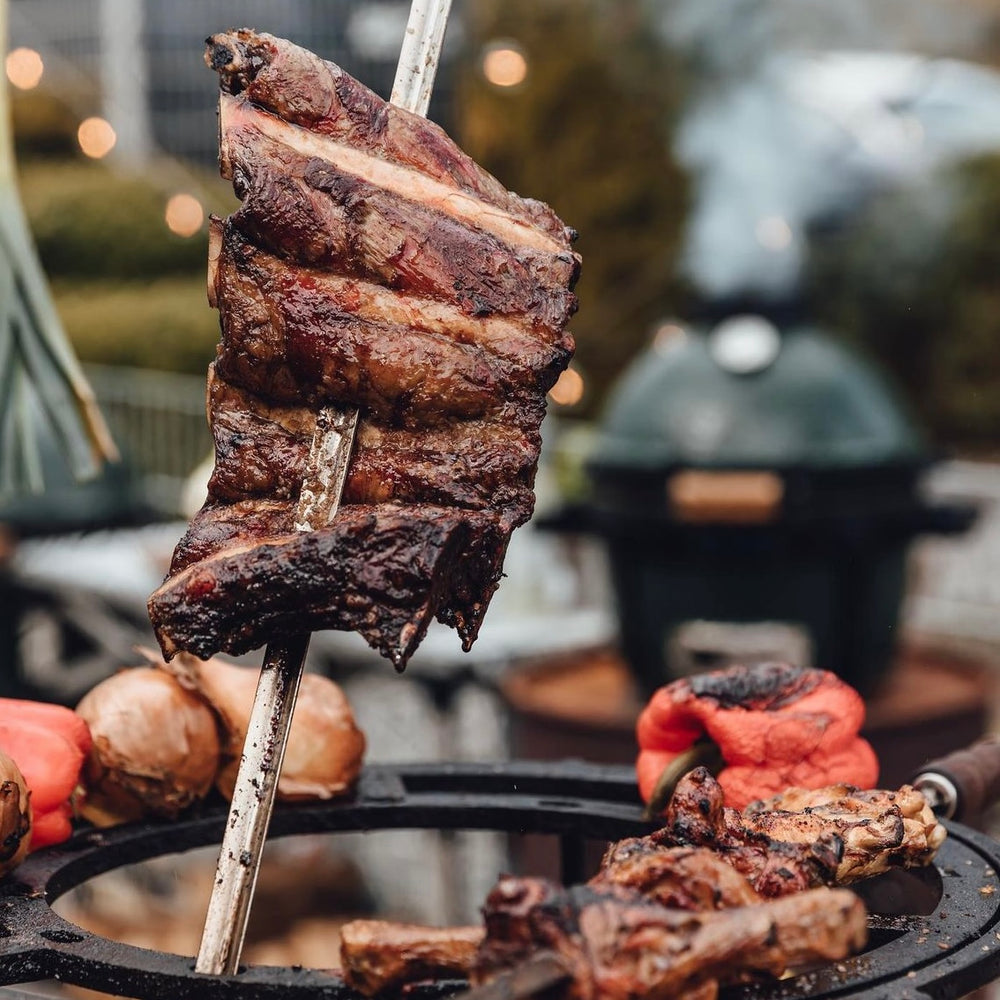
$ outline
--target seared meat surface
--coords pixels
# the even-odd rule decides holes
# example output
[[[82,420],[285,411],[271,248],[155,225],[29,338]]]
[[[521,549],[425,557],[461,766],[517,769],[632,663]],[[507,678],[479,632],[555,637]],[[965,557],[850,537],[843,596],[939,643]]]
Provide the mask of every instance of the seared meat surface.
[[[775,975],[850,954],[864,943],[866,917],[863,905],[851,893],[830,889],[896,867],[928,864],[946,835],[920,794],[906,785],[897,791],[866,791],[842,784],[811,791],[797,789],[739,811],[724,806],[722,788],[704,768],[690,772],[678,785],[661,831],[609,844],[597,875],[586,885],[565,890],[541,879],[504,877],[492,892],[485,906],[486,935],[472,965],[469,944],[475,929],[430,929],[376,922],[342,959],[355,985],[369,995],[424,977],[423,966],[415,957],[412,975],[401,968],[399,954],[436,954],[442,946],[454,961],[446,971],[486,982],[540,952],[555,952],[572,975],[569,984],[557,995],[578,998],[658,996],[692,1000],[714,1000],[719,985],[762,973]]]
[[[705,911],[750,905],[761,901],[761,897],[744,876],[714,852],[705,848],[683,847],[666,848],[655,842],[651,836],[623,840],[610,844],[602,859],[600,870],[589,884],[598,888],[605,885],[618,885],[641,892],[647,898],[664,906],[691,911]]]
[[[205,59],[220,74],[220,166],[243,204],[228,219],[211,221],[208,294],[220,314],[221,342],[210,375],[208,407],[217,456],[207,501],[175,551],[168,579],[150,598],[149,613],[164,653],[242,653],[288,634],[327,628],[356,630],[401,669],[435,617],[459,630],[465,648],[471,647],[499,578],[511,531],[530,518],[546,393],[569,362],[574,342],[565,327],[577,304],[572,291],[581,262],[570,246],[575,235],[545,206],[507,191],[456,147],[436,125],[386,103],[334,65],[284,40],[242,29],[211,37]],[[317,424],[325,408],[360,411],[358,428],[340,511],[331,524],[315,524],[297,512]]]
[[[817,790],[793,789],[773,798],[752,804],[743,811],[743,821],[748,828],[787,843],[808,844],[832,831],[842,840],[843,847],[835,878],[836,884],[845,884],[880,873],[894,867],[913,867],[928,864],[946,838],[946,830],[938,821],[923,795],[907,784],[897,791],[860,789],[842,784]]]
[[[220,86],[226,94],[239,95],[278,118],[342,145],[342,156],[369,154],[384,162],[385,169],[398,168],[416,174],[404,173],[406,185],[415,185],[420,201],[433,201],[433,191],[440,198],[452,198],[477,210],[480,202],[500,210],[495,216],[509,215],[509,225],[565,242],[571,234],[547,205],[512,194],[463,152],[459,151],[438,125],[388,104],[335,65],[306,50],[269,35],[245,29],[215,35],[208,40],[207,63],[220,74]]]
[[[408,658],[443,602],[460,600],[480,549],[495,551],[500,533],[490,515],[470,514],[428,505],[354,505],[344,507],[331,528],[308,532],[293,531],[293,505],[244,503],[205,508],[197,515],[175,551],[173,576],[156,597],[158,614],[171,622],[171,633],[159,635],[161,644],[170,657],[182,648],[205,659],[220,635],[225,635],[229,652],[253,650],[274,635],[293,635],[324,627],[354,629],[388,656]],[[173,634],[184,635],[184,645],[173,641]]]
[[[665,826],[645,839],[661,847],[694,846],[709,848],[746,878],[758,893],[766,897],[777,897],[832,883],[841,857],[841,845],[835,834],[828,832],[816,838],[815,842],[798,844],[772,839],[762,832],[746,825],[740,812],[725,806],[723,790],[708,770],[696,767],[678,783],[665,814]]]
[[[567,350],[535,352],[544,364],[534,369],[477,344],[405,324],[388,322],[385,317],[365,318],[344,309],[331,292],[340,292],[339,284],[329,285],[323,273],[294,267],[249,245],[231,223],[225,223],[215,293],[223,322],[222,343],[216,367],[221,376],[275,401],[358,406],[379,422],[420,428],[524,410],[544,409],[544,396],[570,358]]]
[[[707,770],[699,767],[680,780],[666,812],[664,827],[643,840],[661,848],[688,845],[707,847],[745,876],[761,896],[774,897],[821,885],[840,885],[893,868],[927,864],[947,835],[919,793],[907,786],[897,792],[869,792],[842,785],[816,791],[794,790],[765,802],[755,803],[742,812],[726,807],[722,789]]]
[[[360,422],[343,497],[344,504],[424,502],[476,510],[500,508],[513,524],[533,506],[531,483],[539,441],[516,426],[497,420],[468,420],[454,426],[416,430],[394,428],[366,419]],[[210,490],[215,497],[234,503],[252,496],[274,500],[294,500],[298,497],[316,424],[316,411],[302,405],[273,403],[222,380],[212,370],[209,381],[209,405],[216,455]]]
[[[633,890],[649,901],[674,910],[703,911],[744,906],[762,902],[759,896],[742,876],[708,850],[695,848],[664,849],[647,844],[644,837],[612,843],[602,862],[601,870],[589,884],[597,891]],[[370,996],[438,974],[472,977],[477,948],[485,933],[481,927],[432,928],[384,921],[356,921],[342,928],[341,960],[346,982]]]
[[[620,886],[582,886],[565,889],[541,879],[505,877],[489,894],[484,909],[486,935],[478,954],[474,979],[485,982],[543,949],[560,955],[572,977],[558,995],[576,1000],[611,1000],[615,998],[712,996],[718,983],[737,981],[749,973],[777,974],[817,962],[841,959],[862,947],[867,937],[864,905],[848,890],[818,889],[760,904],[718,911],[692,912],[666,908]]]
[[[439,928],[377,920],[357,920],[343,926],[340,933],[342,973],[347,984],[368,996],[391,990],[403,984],[438,978],[467,978],[484,935],[482,926]]]

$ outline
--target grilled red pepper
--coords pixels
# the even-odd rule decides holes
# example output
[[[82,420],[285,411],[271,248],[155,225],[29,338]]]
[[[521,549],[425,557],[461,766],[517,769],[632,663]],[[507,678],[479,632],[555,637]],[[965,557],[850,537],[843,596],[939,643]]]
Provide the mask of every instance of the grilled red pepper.
[[[858,692],[830,672],[776,663],[736,666],[675,681],[654,693],[636,724],[639,753],[636,766],[640,793],[655,813],[664,806],[670,790],[661,779],[672,771],[682,773],[705,760],[701,750],[717,751],[722,767],[717,778],[725,791],[727,805],[740,809],[755,799],[770,797],[790,787],[816,788],[840,782],[872,788],[878,777],[878,761],[869,743],[858,735],[864,720],[864,704]]]
[[[71,709],[52,704],[16,699],[0,698],[0,747],[15,763],[23,776],[30,795],[31,829],[30,849],[34,850],[65,840],[71,833],[72,808],[70,799],[79,781],[82,766],[91,746],[91,735],[86,722]]]

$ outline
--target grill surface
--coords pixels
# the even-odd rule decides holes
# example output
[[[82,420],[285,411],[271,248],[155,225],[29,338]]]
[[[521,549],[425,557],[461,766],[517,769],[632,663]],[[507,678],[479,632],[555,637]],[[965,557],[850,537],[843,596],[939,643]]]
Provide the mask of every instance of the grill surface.
[[[233,976],[215,977],[195,973],[193,958],[132,947],[90,934],[56,915],[49,905],[68,890],[110,869],[220,841],[227,816],[223,807],[174,823],[129,825],[109,830],[84,830],[59,847],[35,854],[0,886],[0,984],[7,985],[52,978],[122,996],[169,1000],[224,998],[235,1000],[357,998],[338,977],[318,970],[253,966]],[[488,830],[553,834],[561,839],[564,882],[582,881],[584,841],[616,839],[646,833],[631,768],[565,763],[517,762],[500,765],[434,765],[367,768],[353,799],[283,807],[275,811],[269,836],[400,828]],[[764,1000],[825,997],[906,1000],[958,997],[1000,975],[1000,844],[957,824],[949,824],[949,836],[937,859],[944,891],[930,915],[872,919],[870,945],[863,955],[781,983],[730,989],[723,994],[727,999]],[[442,981],[414,995],[425,998],[448,996],[461,985]]]

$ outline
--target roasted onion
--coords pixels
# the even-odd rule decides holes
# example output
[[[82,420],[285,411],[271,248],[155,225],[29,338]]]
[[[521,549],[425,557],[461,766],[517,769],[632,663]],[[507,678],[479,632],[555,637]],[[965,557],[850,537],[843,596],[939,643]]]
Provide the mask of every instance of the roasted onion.
[[[16,763],[4,752],[0,751],[0,877],[11,871],[28,855],[31,829],[31,817],[27,785]]]
[[[90,726],[94,744],[82,771],[85,793],[79,806],[83,816],[99,826],[152,816],[172,819],[211,789],[220,765],[221,742],[216,715],[200,696],[185,688],[169,672],[149,666],[124,669],[96,686],[82,700],[76,710]]]
[[[302,679],[277,790],[277,797],[282,800],[325,799],[345,791],[353,785],[360,771],[366,738],[356,724],[349,704],[340,687],[331,679],[307,672]],[[165,668],[175,674],[183,684],[198,692],[218,713],[225,733],[222,766],[216,784],[224,796],[231,799],[260,670],[230,664],[217,659],[204,661],[181,653]]]

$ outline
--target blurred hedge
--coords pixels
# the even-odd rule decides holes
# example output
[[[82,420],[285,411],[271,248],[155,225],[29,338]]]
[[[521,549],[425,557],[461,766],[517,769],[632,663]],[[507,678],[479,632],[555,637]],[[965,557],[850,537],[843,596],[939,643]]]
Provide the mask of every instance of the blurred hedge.
[[[107,164],[84,159],[77,151],[67,158],[63,136],[67,126],[58,104],[40,100],[35,120],[24,102],[19,103],[19,185],[26,214],[60,314],[74,347],[83,361],[202,373],[213,355],[218,336],[218,314],[207,305],[205,289],[207,230],[186,239],[171,232],[164,221],[168,195],[177,190],[195,190],[208,211],[224,214],[230,209],[228,187],[210,175],[193,174],[165,161],[156,168],[163,173],[147,176],[123,174]]]
[[[80,155],[76,138],[79,116],[64,102],[41,88],[22,92],[11,87],[11,112],[16,154],[19,158],[38,157],[71,157]]]
[[[21,195],[42,261],[50,276],[113,279],[155,278],[166,274],[191,273],[205,269],[207,238],[205,231],[187,239],[173,234],[165,224],[164,213],[168,195],[142,178],[118,174],[100,163],[32,160],[23,167],[20,176]]]
[[[128,365],[203,374],[214,355],[219,335],[217,312],[207,305],[204,273],[195,275],[167,277],[147,282],[53,283],[53,292],[60,315],[81,360],[94,363]]]

